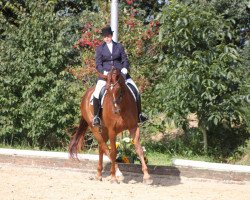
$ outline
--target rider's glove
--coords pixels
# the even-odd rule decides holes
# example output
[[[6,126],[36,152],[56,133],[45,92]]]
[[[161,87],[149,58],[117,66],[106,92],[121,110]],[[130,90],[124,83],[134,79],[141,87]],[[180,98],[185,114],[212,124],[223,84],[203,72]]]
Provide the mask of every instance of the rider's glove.
[[[103,75],[107,75],[108,73],[108,71],[104,71],[103,74]]]
[[[128,72],[127,68],[122,68],[121,71],[125,76]]]

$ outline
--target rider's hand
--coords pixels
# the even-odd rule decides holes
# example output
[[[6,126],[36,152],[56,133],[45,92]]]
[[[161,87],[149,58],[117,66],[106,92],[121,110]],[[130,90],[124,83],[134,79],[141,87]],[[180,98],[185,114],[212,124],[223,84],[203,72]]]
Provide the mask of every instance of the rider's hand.
[[[125,76],[128,72],[129,71],[125,68],[122,68],[121,71]]]
[[[103,74],[103,75],[107,75],[108,73],[108,71],[104,71]]]

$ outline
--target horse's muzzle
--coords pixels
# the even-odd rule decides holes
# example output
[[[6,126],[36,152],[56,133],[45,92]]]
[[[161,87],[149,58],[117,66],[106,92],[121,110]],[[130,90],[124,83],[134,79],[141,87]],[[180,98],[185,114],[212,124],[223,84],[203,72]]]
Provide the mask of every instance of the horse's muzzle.
[[[120,106],[117,105],[117,103],[114,103],[114,110],[113,110],[115,114],[120,114],[121,110]]]
[[[116,107],[114,110],[115,115],[116,114],[120,114],[121,110],[119,107]]]

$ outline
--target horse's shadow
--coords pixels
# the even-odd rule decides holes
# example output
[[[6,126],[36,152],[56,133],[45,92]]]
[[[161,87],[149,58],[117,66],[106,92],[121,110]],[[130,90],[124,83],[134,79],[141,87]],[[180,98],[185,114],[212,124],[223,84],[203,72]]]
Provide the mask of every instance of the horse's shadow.
[[[153,181],[151,185],[158,186],[169,186],[181,184],[180,172],[178,168],[171,166],[159,166],[149,165],[148,168],[149,173]],[[123,173],[124,178],[121,182],[128,184],[138,184],[143,182],[143,174],[141,170],[141,165],[137,164],[126,164],[120,163],[119,166],[120,171]],[[110,165],[109,163],[105,165],[104,170],[105,174],[109,175]]]

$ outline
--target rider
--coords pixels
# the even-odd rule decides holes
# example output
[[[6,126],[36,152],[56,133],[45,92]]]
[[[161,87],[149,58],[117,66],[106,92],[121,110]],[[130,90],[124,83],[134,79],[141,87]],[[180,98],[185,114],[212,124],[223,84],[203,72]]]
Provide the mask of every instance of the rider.
[[[101,45],[97,47],[95,56],[96,66],[97,71],[102,74],[107,75],[110,70],[111,70],[112,66],[120,70],[124,77],[126,77],[126,82],[132,85],[137,91],[137,102],[138,114],[139,114],[138,118],[139,122],[143,122],[147,120],[147,117],[142,113],[141,112],[141,100],[138,88],[137,87],[132,79],[128,73],[129,69],[129,62],[127,56],[123,47],[122,44],[114,42],[112,39],[113,31],[112,31],[110,26],[108,26],[104,28],[103,27],[101,35],[103,36],[104,43]],[[94,127],[100,125],[100,121],[99,114],[100,106],[99,95],[102,88],[106,85],[106,81],[100,77],[99,77],[93,94],[94,118],[92,123]]]

